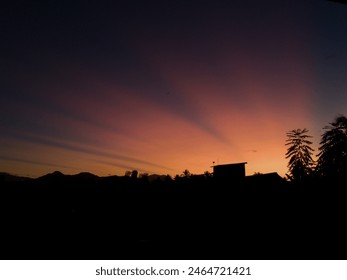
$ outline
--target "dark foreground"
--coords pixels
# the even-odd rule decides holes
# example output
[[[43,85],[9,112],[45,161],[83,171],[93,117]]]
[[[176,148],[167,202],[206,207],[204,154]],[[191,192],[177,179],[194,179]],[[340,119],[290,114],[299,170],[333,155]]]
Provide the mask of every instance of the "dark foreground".
[[[0,189],[1,241],[0,259],[7,259],[347,259],[347,237],[345,228],[347,208],[346,199],[346,191],[341,183],[321,182],[315,185],[293,186],[288,184],[259,181],[235,182],[216,182],[211,178],[183,179],[179,182],[170,180],[149,183],[143,180],[121,177],[96,178],[92,177],[75,178],[63,176],[18,182],[3,182]]]

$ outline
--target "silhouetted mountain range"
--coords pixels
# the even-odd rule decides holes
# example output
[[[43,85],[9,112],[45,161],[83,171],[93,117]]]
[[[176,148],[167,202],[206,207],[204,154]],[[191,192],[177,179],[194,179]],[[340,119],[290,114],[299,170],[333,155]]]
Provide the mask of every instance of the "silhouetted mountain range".
[[[100,180],[103,178],[117,178],[120,176],[114,175],[107,176],[101,177],[96,175],[89,172],[82,172],[77,174],[71,175],[66,175],[59,171],[54,171],[54,172],[46,174],[37,178],[26,177],[14,175],[4,172],[0,172],[0,181],[17,181],[34,180],[45,181],[66,180],[70,179],[85,180]],[[149,182],[152,182],[156,180],[165,181],[168,175],[164,175],[153,174],[146,176],[146,177]]]
[[[100,178],[100,177],[91,173],[87,172],[83,172],[73,175],[66,175],[59,171],[55,171],[52,173],[50,173],[37,178],[37,180],[42,181],[47,181],[66,180],[72,179],[77,180],[96,180]]]

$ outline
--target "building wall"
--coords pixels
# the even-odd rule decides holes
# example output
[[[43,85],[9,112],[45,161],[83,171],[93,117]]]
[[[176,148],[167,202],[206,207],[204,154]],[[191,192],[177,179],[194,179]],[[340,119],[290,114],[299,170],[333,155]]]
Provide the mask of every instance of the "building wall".
[[[245,178],[245,163],[239,163],[241,164],[236,164],[218,165],[213,167],[214,173],[214,178],[220,180],[225,180],[229,181],[234,180],[241,180]]]

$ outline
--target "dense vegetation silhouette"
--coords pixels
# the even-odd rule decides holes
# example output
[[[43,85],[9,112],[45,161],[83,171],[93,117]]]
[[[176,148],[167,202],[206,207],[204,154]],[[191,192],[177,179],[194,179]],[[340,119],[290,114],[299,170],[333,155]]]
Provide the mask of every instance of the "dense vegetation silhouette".
[[[317,180],[324,180],[331,183],[345,183],[347,178],[347,118],[342,115],[335,117],[333,122],[323,128],[326,131],[322,134],[319,149],[318,147],[319,153],[317,155],[318,159],[316,162],[311,158],[314,150],[311,146],[312,142],[307,139],[313,137],[307,134],[308,133],[308,129],[295,129],[288,132],[286,143],[289,147],[286,154],[286,158],[289,158],[287,178],[293,183],[310,184],[315,184]]]
[[[292,130],[287,135],[290,180],[283,179],[277,173],[257,174],[234,180],[218,180],[209,172],[197,175],[185,170],[177,176],[140,174],[135,170],[127,172],[124,176],[113,176],[101,177],[88,173],[65,175],[57,171],[35,179],[14,176],[4,173],[0,173],[1,199],[0,209],[2,226],[1,235],[2,246],[0,253],[1,259],[347,259],[347,243],[344,229],[346,186],[346,117],[340,116],[328,126],[322,138],[317,168],[313,167],[308,130]]]
[[[292,130],[287,133],[287,137],[288,137],[286,145],[290,145],[288,149],[286,154],[286,158],[290,158],[288,164],[289,174],[286,176],[292,181],[297,182],[301,182],[309,177],[312,173],[312,169],[314,165],[314,160],[312,159],[312,155],[314,150],[311,146],[313,143],[306,138],[312,138],[312,136],[308,135],[308,131],[305,127],[305,129],[298,129]]]
[[[323,135],[321,140],[319,149],[320,153],[318,155],[319,157],[317,167],[317,171],[319,175],[323,177],[334,178],[340,180],[345,180],[347,175],[347,118],[344,116],[338,116],[329,126],[324,127],[325,131]]]

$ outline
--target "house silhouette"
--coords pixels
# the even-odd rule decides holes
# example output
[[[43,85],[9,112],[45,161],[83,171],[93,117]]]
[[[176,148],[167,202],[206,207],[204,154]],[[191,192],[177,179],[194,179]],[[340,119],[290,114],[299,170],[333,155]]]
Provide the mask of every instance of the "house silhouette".
[[[261,174],[257,174],[246,176],[245,168],[246,162],[240,162],[242,163],[225,164],[212,166],[213,168],[213,179],[219,183],[241,183],[241,181],[244,185],[251,186],[261,185],[264,186],[270,186],[268,187],[275,186],[284,185],[287,181],[276,172]]]
[[[213,176],[216,180],[221,181],[240,181],[244,179],[246,175],[245,168],[245,164],[247,164],[247,162],[240,162],[242,163],[225,164],[212,166],[213,168]]]

